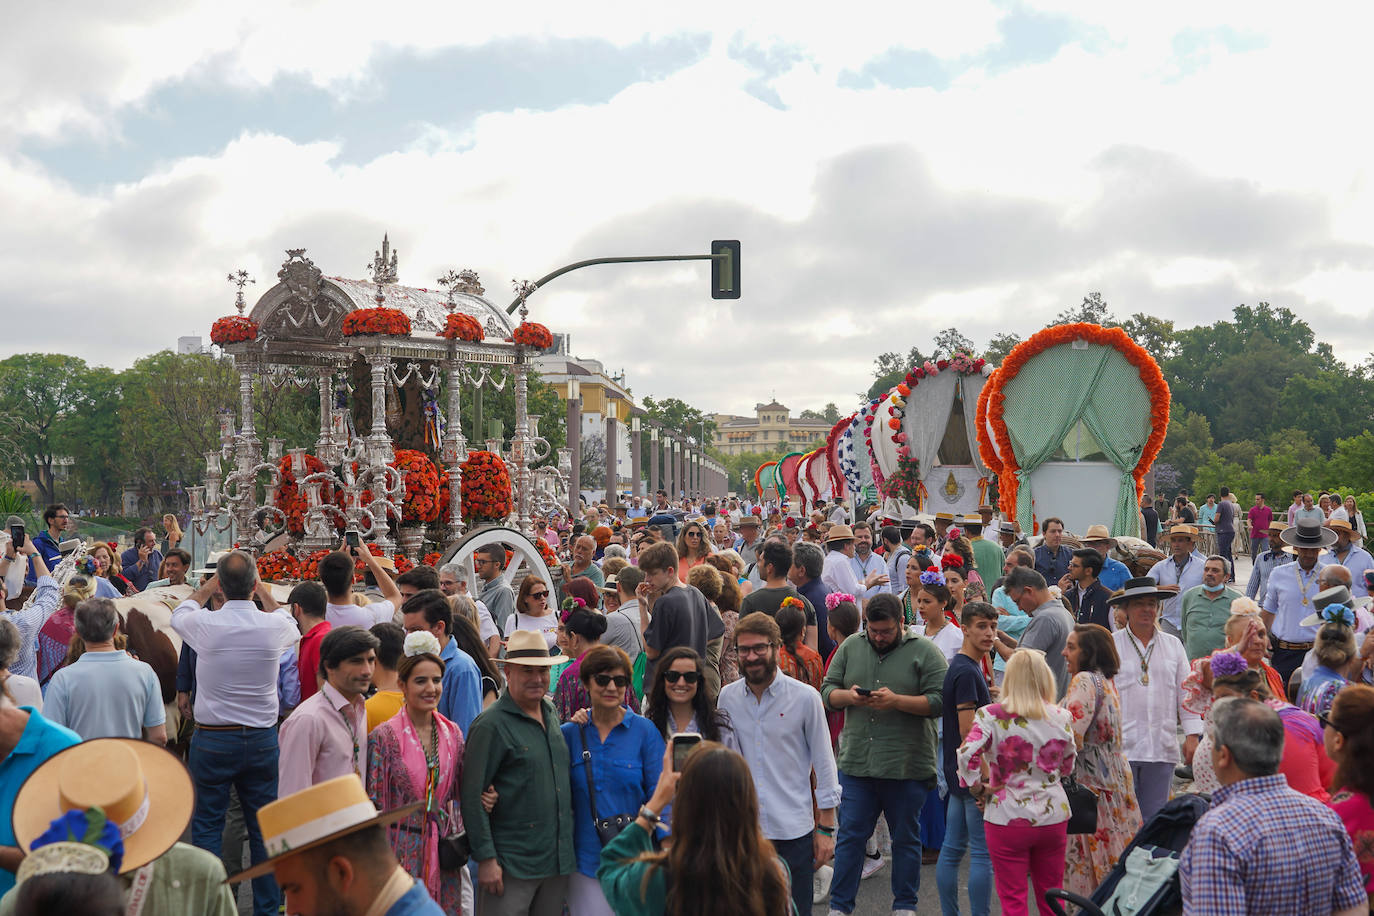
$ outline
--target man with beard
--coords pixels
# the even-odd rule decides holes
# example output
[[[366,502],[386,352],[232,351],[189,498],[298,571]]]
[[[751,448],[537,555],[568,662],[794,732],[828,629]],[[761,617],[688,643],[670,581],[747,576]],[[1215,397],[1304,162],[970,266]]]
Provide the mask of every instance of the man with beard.
[[[1246,589],[1246,595],[1262,606],[1265,600],[1268,581],[1275,568],[1293,561],[1294,556],[1285,551],[1281,533],[1288,526],[1283,520],[1275,519],[1270,524],[1267,530],[1269,549],[1261,552],[1255,559]],[[1252,538],[1258,539],[1258,532],[1252,532]]]
[[[940,649],[929,639],[911,635],[903,624],[903,609],[897,597],[886,592],[870,599],[865,609],[867,624],[863,638],[847,638],[832,657],[821,691],[828,708],[846,711],[839,762],[843,798],[831,896],[831,914],[853,912],[868,837],[883,813],[892,833],[893,857],[892,878],[893,914],[916,913],[922,857],[917,820],[935,776],[938,722],[942,713],[943,685],[948,666]]]
[[[722,688],[717,706],[731,717],[740,751],[750,766],[759,798],[761,828],[790,869],[793,899],[799,914],[812,911],[813,871],[832,857],[835,843],[835,817],[840,791],[825,713],[820,696],[812,687],[778,672],[778,654],[782,641],[778,623],[763,613],[750,613],[737,623],[735,633],[741,678]],[[860,860],[867,832],[859,841]],[[813,819],[813,799],[820,816]]]
[[[1338,538],[1334,532],[1315,521],[1301,521],[1280,533],[1283,542],[1295,548],[1297,562],[1276,569],[1271,573],[1262,607],[1261,617],[1271,635],[1272,654],[1271,663],[1286,685],[1294,670],[1301,666],[1304,657],[1313,647],[1316,631],[1315,626],[1303,626],[1301,622],[1313,611],[1312,600],[1320,590],[1319,573],[1324,565],[1318,559],[1322,551],[1332,546]]]

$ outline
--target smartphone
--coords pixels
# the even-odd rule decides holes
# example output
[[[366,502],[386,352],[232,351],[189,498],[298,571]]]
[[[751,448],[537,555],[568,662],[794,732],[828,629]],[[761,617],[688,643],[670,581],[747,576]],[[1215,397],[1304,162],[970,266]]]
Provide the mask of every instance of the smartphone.
[[[10,528],[11,537],[13,541],[16,551],[22,548],[25,543],[25,527],[22,525],[12,525]]]
[[[868,688],[856,687],[854,692],[862,696],[870,696],[873,691]]]
[[[347,546],[355,548],[360,546],[360,537],[357,531],[346,531],[345,538]]]
[[[684,733],[676,735],[672,738],[673,749],[672,756],[674,772],[681,772],[689,753],[703,740],[699,734]]]

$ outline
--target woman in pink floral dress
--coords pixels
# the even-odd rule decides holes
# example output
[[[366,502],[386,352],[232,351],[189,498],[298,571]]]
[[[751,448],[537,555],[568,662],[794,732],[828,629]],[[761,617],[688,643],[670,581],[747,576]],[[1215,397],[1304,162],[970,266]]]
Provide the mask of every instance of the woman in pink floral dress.
[[[1000,701],[978,709],[967,737],[956,754],[960,781],[984,808],[986,841],[993,865],[996,888],[1004,916],[1028,915],[1027,875],[1040,901],[1048,889],[1062,886],[1070,808],[1060,780],[1073,772],[1076,751],[1070,712],[1053,704],[1056,683],[1041,651],[1023,648],[1013,653],[1007,664]]]
[[[1129,765],[1122,748],[1120,700],[1113,681],[1121,663],[1109,631],[1097,624],[1078,625],[1068,636],[1064,654],[1072,679],[1062,705],[1071,713],[1078,751],[1074,766],[1074,780],[1098,794],[1097,832],[1071,835],[1068,840],[1064,888],[1087,898],[1104,880],[1142,824]]]

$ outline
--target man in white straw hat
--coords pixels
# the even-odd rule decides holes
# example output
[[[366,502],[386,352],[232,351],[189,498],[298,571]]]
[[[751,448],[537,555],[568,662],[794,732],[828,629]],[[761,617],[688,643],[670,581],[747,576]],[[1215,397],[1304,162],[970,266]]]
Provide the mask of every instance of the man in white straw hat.
[[[1359,598],[1368,596],[1369,592],[1364,582],[1364,573],[1368,570],[1374,570],[1374,557],[1365,549],[1352,541],[1358,534],[1347,519],[1332,517],[1325,526],[1336,534],[1337,540],[1331,549],[1330,562],[1343,566],[1351,572],[1352,579],[1351,590],[1353,596]]]
[[[140,739],[100,738],[75,745],[55,755],[30,775],[15,797],[12,819],[17,840],[26,857],[19,873],[24,877],[60,867],[57,863],[44,864],[40,838],[55,819],[96,808],[117,827],[122,839],[122,855],[116,870],[128,912],[147,916],[236,916],[236,907],[219,858],[178,840],[191,820],[194,794],[190,775],[175,754]],[[17,888],[0,900],[0,914],[7,916],[15,911]]]
[[[424,805],[420,802],[379,814],[357,776],[345,774],[266,804],[257,814],[270,858],[228,879],[231,883],[273,872],[285,895],[286,912],[298,916],[363,916],[441,916],[443,910],[397,861],[386,828]]]
[[[1281,532],[1282,541],[1294,549],[1298,561],[1274,570],[1270,577],[1261,615],[1271,635],[1273,650],[1271,664],[1286,685],[1294,670],[1300,667],[1304,657],[1314,644],[1316,628],[1300,624],[1313,610],[1312,600],[1321,589],[1319,573],[1324,565],[1319,559],[1321,553],[1335,543],[1337,535],[1318,521],[1301,521]]]
[[[1276,568],[1293,561],[1294,557],[1283,549],[1282,531],[1287,527],[1287,523],[1280,519],[1274,519],[1267,528],[1268,549],[1260,552],[1256,555],[1246,589],[1246,595],[1260,605],[1264,602],[1269,578]],[[1258,538],[1257,533],[1252,533],[1252,537]]]
[[[547,698],[551,667],[564,661],[563,656],[551,656],[543,635],[532,631],[512,631],[504,658],[506,686],[499,699],[474,720],[466,741],[461,791],[462,814],[473,857],[478,862],[478,912],[486,916],[558,916],[563,912],[570,876],[576,866],[573,844],[569,754],[554,707]],[[499,800],[489,813],[481,803],[482,792],[493,787]]]
[[[1203,583],[1203,567],[1207,558],[1195,549],[1199,532],[1194,525],[1180,524],[1172,527],[1167,534],[1171,555],[1155,564],[1148,573],[1148,577],[1158,584],[1161,591],[1172,593],[1170,598],[1163,601],[1160,611],[1160,626],[1166,632],[1176,637],[1180,636],[1182,623],[1179,594]]]

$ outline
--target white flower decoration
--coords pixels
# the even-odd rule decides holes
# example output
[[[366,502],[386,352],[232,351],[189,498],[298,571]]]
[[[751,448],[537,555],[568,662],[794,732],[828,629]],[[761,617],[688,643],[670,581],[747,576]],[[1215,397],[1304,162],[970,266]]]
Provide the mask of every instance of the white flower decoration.
[[[441,652],[441,648],[437,638],[429,631],[417,631],[408,634],[405,639],[403,647],[404,655],[410,657],[427,653],[439,656]]]

